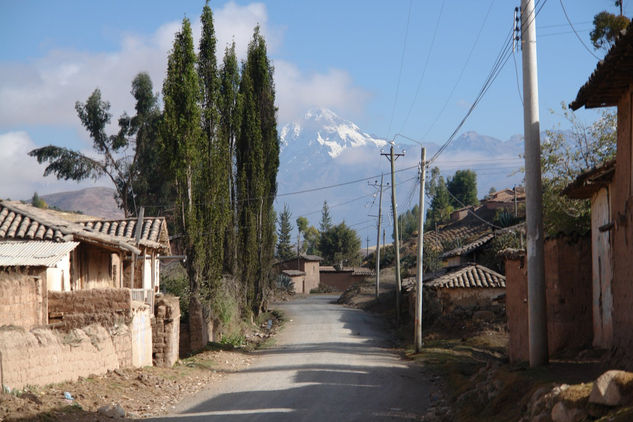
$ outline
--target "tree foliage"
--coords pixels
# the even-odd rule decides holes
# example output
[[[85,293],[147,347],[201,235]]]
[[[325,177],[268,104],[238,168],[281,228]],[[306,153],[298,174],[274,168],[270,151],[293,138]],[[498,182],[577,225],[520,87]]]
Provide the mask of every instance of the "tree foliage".
[[[278,220],[278,228],[277,232],[278,236],[277,249],[277,257],[283,260],[291,257],[294,255],[291,243],[291,237],[292,225],[290,220],[291,218],[291,213],[286,203],[283,210],[280,214]]]
[[[430,172],[429,182],[426,187],[426,194],[430,199],[430,205],[426,215],[425,225],[424,230],[427,231],[435,229],[435,227],[446,223],[450,220],[450,215],[454,209],[451,203],[451,199],[448,192],[444,178],[440,174],[439,168],[435,167]]]
[[[547,130],[547,140],[542,142],[541,161],[543,184],[544,229],[550,235],[556,235],[560,233],[586,233],[590,228],[590,205],[589,200],[574,200],[561,196],[561,191],[582,172],[601,165],[606,161],[615,157],[616,147],[616,114],[611,111],[604,111],[598,120],[589,125],[584,125],[564,103],[562,109],[562,116],[571,126],[570,130],[564,132],[560,130]]]
[[[407,241],[412,237],[414,233],[418,231],[418,216],[419,206],[415,205],[411,210],[408,210],[398,216],[398,223],[399,233],[403,241]]]
[[[329,210],[329,207],[326,200],[324,200],[324,201],[321,212],[321,218],[319,226],[319,230],[322,234],[323,233],[329,230],[332,226],[332,217]]]
[[[447,190],[451,193],[449,203],[455,208],[460,208],[471,205],[478,205],[479,201],[477,197],[477,174],[472,170],[457,170],[453,177],[448,179],[446,186]]]
[[[48,204],[41,198],[40,197],[37,192],[35,192],[31,200],[31,204],[33,207],[40,208],[44,208],[42,209],[48,208]]]
[[[332,265],[342,262],[354,265],[360,262],[360,249],[361,243],[360,239],[355,231],[342,222],[338,225],[330,227],[327,231],[321,233],[319,247],[324,263]]]
[[[607,11],[602,11],[595,15],[593,21],[593,29],[589,35],[595,49],[603,49],[607,50],[611,47],[622,30],[626,29],[630,22],[630,19],[622,15],[622,4],[621,0],[615,1],[615,6],[620,8],[620,14],[616,15]]]

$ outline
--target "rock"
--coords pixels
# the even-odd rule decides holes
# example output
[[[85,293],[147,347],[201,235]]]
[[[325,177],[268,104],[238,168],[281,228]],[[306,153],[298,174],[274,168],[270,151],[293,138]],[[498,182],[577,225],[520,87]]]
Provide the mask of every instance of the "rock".
[[[609,370],[601,375],[594,383],[589,399],[590,403],[600,404],[610,406],[617,406],[623,404],[630,399],[630,394],[633,387],[633,373],[619,370]]]
[[[106,405],[101,407],[97,409],[97,412],[107,417],[112,418],[123,418],[126,416],[126,412],[119,404],[115,405],[109,404],[111,405]]]
[[[549,415],[545,413],[542,413],[536,416],[531,419],[527,419],[530,421],[528,422],[551,422],[551,419]]]
[[[586,418],[587,414],[584,410],[576,408],[567,407],[564,402],[557,402],[552,409],[551,416],[552,422],[580,422]]]

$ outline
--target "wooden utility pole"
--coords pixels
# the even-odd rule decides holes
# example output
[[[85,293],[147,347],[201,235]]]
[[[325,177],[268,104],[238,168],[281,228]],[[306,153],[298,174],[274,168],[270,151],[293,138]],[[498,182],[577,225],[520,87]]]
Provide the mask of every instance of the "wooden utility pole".
[[[423,220],[424,216],[425,175],[426,165],[426,151],[424,147],[421,148],[420,177],[419,207],[418,214],[418,241],[417,250],[416,287],[415,327],[415,333],[414,333],[416,352],[420,352],[422,348],[422,322],[423,300],[423,252],[424,230]]]
[[[380,279],[380,257],[381,253],[380,240],[381,225],[382,213],[382,199],[383,183],[384,175],[381,174],[380,188],[379,195],[379,207],[378,214],[377,235],[376,254],[375,252],[376,261],[375,265],[376,271],[376,280],[375,291],[376,299],[380,298],[379,297]]]
[[[395,174],[395,162],[399,157],[404,156],[404,153],[394,153],[394,143],[392,140],[389,153],[381,153],[381,155],[385,156],[389,159],[391,167],[391,195],[393,216],[394,236],[394,245],[396,265],[395,275],[396,277],[396,319],[398,325],[400,322],[400,313],[401,291],[400,257],[399,244],[399,240],[398,219],[396,197]]]
[[[534,0],[521,0],[521,38],[523,69],[525,158],[525,174],[527,245],[528,305],[529,346],[529,360],[531,368],[548,364],[548,349],[545,282],[544,261],[543,219],[539,114],[536,39],[535,22],[536,12],[534,6]]]

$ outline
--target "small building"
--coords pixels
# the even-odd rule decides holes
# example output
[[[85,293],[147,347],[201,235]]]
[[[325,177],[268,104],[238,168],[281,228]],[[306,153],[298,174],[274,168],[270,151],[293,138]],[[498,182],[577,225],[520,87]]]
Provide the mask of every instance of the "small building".
[[[607,224],[600,227],[609,232],[610,249],[612,254],[613,270],[611,289],[611,295],[613,299],[612,326],[612,347],[614,354],[630,358],[633,354],[633,285],[630,278],[633,273],[633,215],[632,199],[633,185],[633,74],[630,70],[633,66],[633,25],[629,25],[619,37],[584,85],[579,90],[575,99],[570,105],[570,109],[609,107],[617,106],[617,141],[616,164],[612,184],[609,191],[610,211]],[[629,363],[623,367],[632,367]]]
[[[288,277],[295,293],[303,294],[304,293],[310,293],[305,291],[305,284],[306,274],[304,271],[296,270],[284,270],[280,273],[284,276]]]
[[[362,281],[371,276],[375,276],[375,272],[369,269],[360,267],[347,267],[339,268],[332,266],[322,266],[320,269],[320,275],[321,285],[329,288],[334,291],[344,291],[354,284]]]
[[[277,262],[275,265],[280,273],[286,270],[293,270],[305,273],[301,276],[297,275],[293,277],[304,277],[304,279],[301,283],[303,288],[299,289],[299,285],[295,285],[295,293],[310,293],[311,290],[319,287],[320,283],[320,273],[319,269],[322,258],[318,256],[305,254],[300,255]]]
[[[447,267],[452,267],[470,262],[476,262],[476,253],[487,244],[495,237],[495,233],[485,233],[466,244],[445,252],[440,255],[443,265]]]
[[[458,306],[470,308],[476,307],[483,308],[489,306],[492,301],[505,293],[506,283],[504,276],[486,267],[476,264],[467,264],[453,267],[449,267],[438,273],[425,276],[424,281],[424,288],[435,290],[441,305],[443,313],[450,313]]]
[[[519,215],[524,214],[524,209],[526,197],[524,187],[520,186],[517,186],[512,189],[508,188],[491,193],[482,201],[482,205],[488,209],[495,210],[502,209],[512,213],[518,216]]]
[[[613,193],[613,180],[616,165],[615,160],[611,160],[601,166],[587,171],[580,175],[561,192],[572,199],[591,199],[591,243],[592,265],[592,303],[593,325],[593,347],[608,349],[612,346],[613,334],[613,295],[612,291],[613,271],[613,263],[611,245],[611,235],[613,223],[611,217],[611,200]]]

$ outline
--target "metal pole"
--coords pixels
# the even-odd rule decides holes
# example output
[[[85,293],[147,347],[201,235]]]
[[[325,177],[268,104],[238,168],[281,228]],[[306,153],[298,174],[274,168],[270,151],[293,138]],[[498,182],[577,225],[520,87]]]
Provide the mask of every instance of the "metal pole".
[[[421,150],[420,177],[419,209],[418,214],[418,234],[417,257],[416,286],[415,330],[415,342],[416,352],[420,352],[422,348],[422,322],[423,300],[423,252],[424,230],[423,224],[424,208],[426,152],[424,146]]]
[[[396,264],[396,320],[399,325],[400,319],[401,284],[400,263],[399,241],[398,220],[396,197],[395,170],[394,143],[392,142],[390,150],[391,176],[391,185],[392,202],[394,233],[394,244]]]
[[[381,213],[382,209],[382,202],[383,180],[384,176],[381,174],[380,190],[379,197],[378,223],[377,230],[377,237],[376,254],[375,252],[376,260],[376,299],[380,298],[379,297],[380,279],[380,256],[381,252],[380,243],[381,219],[382,217]]]
[[[547,364],[548,360],[548,349],[544,260],[541,165],[540,154],[540,136],[536,41],[534,0],[521,0],[522,54],[523,68],[524,112],[525,162],[527,242],[528,291],[529,360],[531,368]]]

